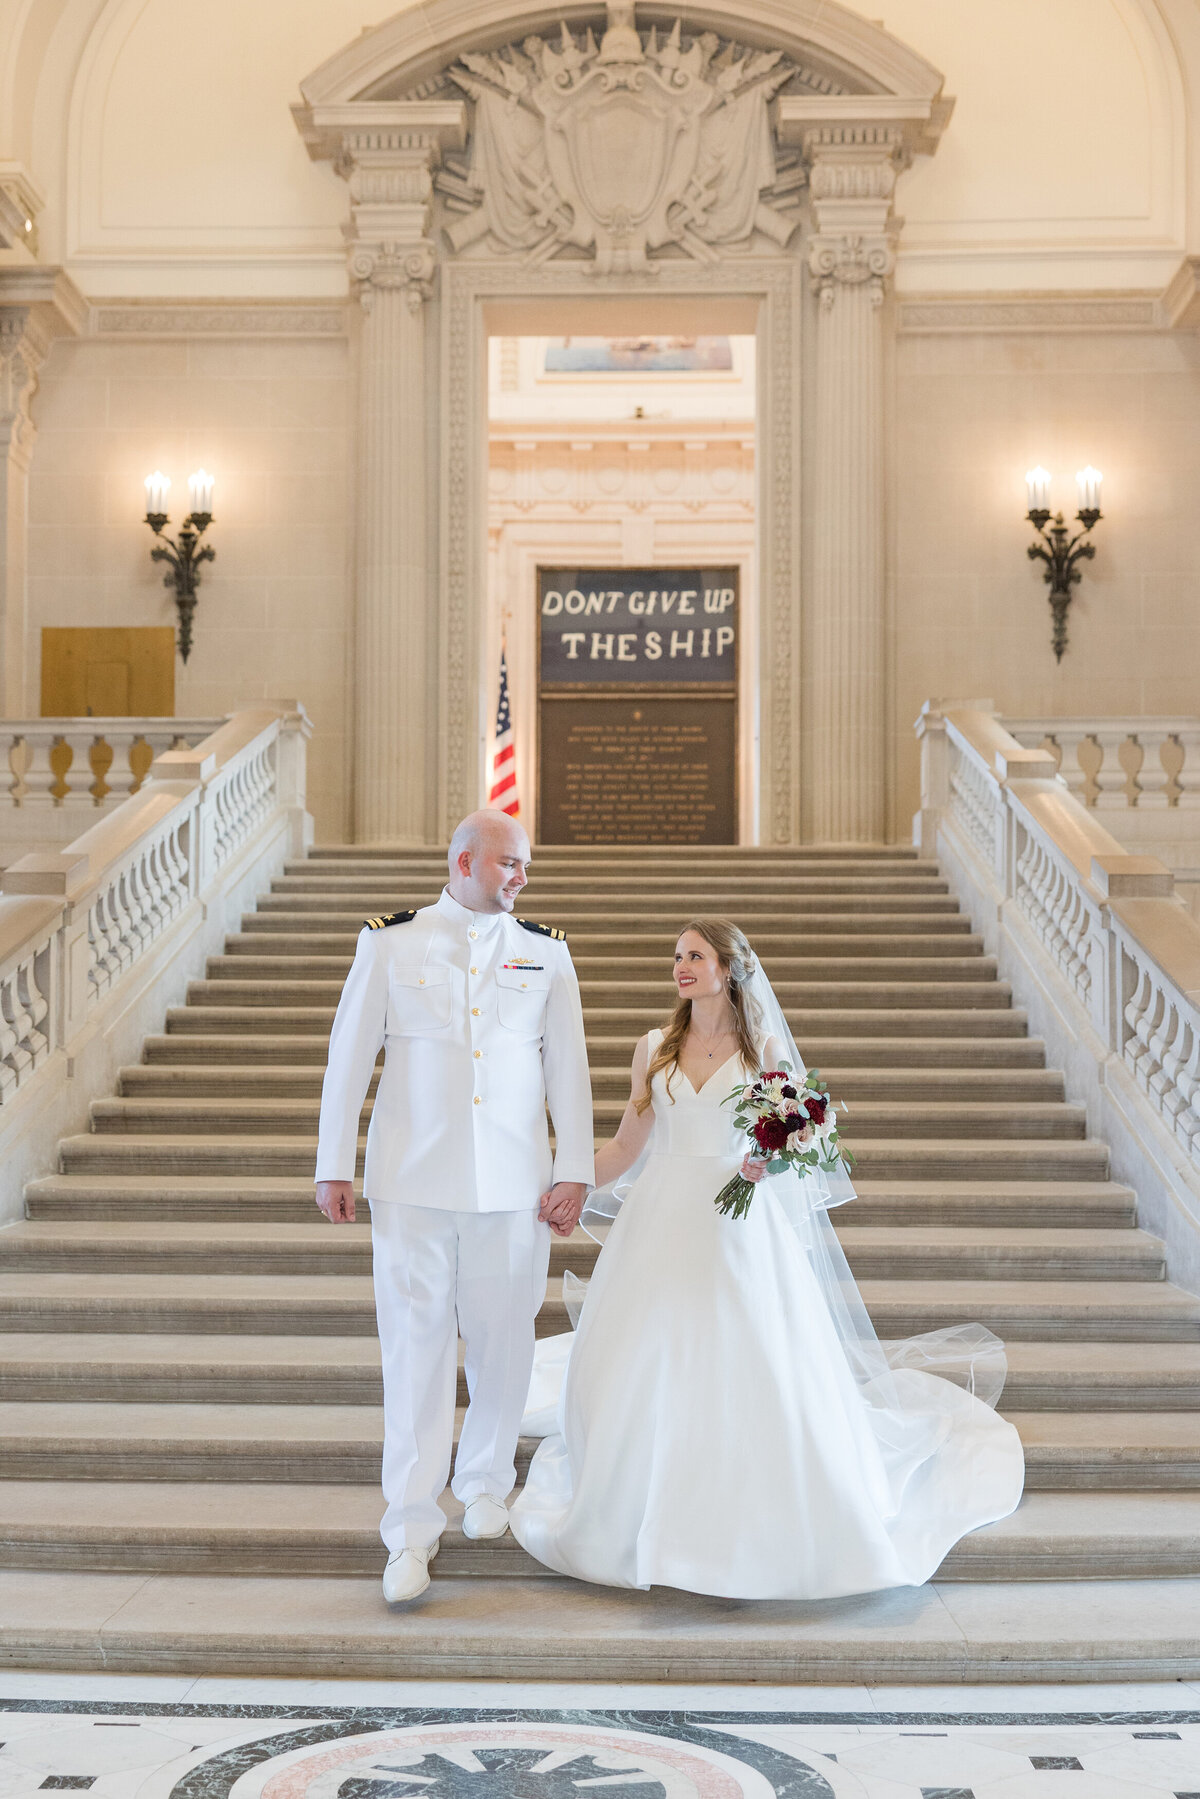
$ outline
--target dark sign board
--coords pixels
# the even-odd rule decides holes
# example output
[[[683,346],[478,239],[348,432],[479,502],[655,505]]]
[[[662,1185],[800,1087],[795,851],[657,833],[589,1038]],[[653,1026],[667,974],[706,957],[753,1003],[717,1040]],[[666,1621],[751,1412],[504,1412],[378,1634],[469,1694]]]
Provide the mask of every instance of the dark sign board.
[[[540,708],[540,780],[538,838],[544,844],[700,844],[736,842],[736,705],[733,695],[657,695],[642,697],[545,696]]]
[[[674,569],[539,568],[540,680],[542,687],[666,684],[732,686],[737,676],[738,571],[736,567]]]

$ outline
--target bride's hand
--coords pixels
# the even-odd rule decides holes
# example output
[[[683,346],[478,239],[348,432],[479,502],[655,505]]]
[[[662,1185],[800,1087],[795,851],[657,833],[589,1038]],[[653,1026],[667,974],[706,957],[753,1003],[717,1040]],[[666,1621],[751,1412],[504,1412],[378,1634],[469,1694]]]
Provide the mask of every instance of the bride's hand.
[[[743,1160],[739,1172],[743,1177],[752,1182],[756,1183],[762,1179],[766,1173],[768,1164],[766,1160],[748,1153]]]

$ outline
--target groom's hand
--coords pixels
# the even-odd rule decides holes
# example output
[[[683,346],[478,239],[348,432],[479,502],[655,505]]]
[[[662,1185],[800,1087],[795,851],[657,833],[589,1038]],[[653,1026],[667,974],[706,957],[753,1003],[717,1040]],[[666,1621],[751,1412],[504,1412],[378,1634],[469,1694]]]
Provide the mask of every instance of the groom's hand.
[[[353,1183],[349,1181],[323,1181],[316,1184],[316,1204],[331,1223],[355,1223],[355,1200]]]
[[[561,1237],[570,1236],[578,1223],[588,1189],[583,1183],[559,1182],[540,1197],[538,1215],[540,1220],[548,1222],[552,1230]]]

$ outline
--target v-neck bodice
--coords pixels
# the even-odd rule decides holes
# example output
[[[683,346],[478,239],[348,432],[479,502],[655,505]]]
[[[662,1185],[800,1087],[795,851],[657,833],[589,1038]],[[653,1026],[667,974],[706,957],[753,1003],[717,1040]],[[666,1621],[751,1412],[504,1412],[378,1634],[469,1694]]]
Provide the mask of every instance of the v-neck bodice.
[[[698,1092],[680,1068],[672,1070],[669,1091],[665,1071],[657,1071],[650,1085],[655,1124],[651,1142],[652,1153],[726,1158],[744,1153],[744,1144],[734,1125],[731,1106],[724,1103],[738,1081],[742,1066],[737,1051],[714,1069]],[[664,1033],[658,1029],[651,1034],[649,1049],[652,1057]]]

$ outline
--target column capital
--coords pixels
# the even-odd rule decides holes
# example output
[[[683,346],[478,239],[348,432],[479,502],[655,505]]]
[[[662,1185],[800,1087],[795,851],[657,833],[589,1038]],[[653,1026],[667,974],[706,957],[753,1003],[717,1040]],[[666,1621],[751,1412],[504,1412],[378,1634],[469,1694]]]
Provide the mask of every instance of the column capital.
[[[55,337],[80,333],[87,321],[87,302],[61,268],[20,265],[0,269],[0,454],[12,454],[26,464],[32,451],[34,432],[31,410],[40,368]]]
[[[807,246],[811,282],[823,309],[831,308],[840,289],[865,288],[872,304],[877,306],[883,303],[887,281],[895,266],[895,231],[867,235],[850,232],[815,234],[808,239]]]
[[[344,228],[351,275],[364,306],[371,307],[377,291],[400,288],[414,310],[428,296],[436,269],[437,252],[431,234],[434,171],[445,149],[462,147],[466,134],[466,108],[459,100],[372,102],[294,108],[294,117],[313,159],[329,161],[348,185],[352,215]]]
[[[353,281],[357,283],[360,301],[365,310],[371,310],[377,291],[401,290],[410,310],[416,312],[431,293],[437,266],[436,250],[431,240],[414,243],[350,241],[349,270]]]

